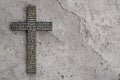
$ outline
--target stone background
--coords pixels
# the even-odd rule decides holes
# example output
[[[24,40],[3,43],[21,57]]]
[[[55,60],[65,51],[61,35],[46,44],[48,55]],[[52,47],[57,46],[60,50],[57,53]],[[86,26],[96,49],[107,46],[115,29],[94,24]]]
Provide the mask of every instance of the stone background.
[[[32,78],[38,80],[120,80],[120,0],[0,0],[0,80],[31,80]],[[37,21],[52,21],[54,25],[53,26],[53,32],[37,32],[37,72],[36,76],[30,76],[26,74],[25,69],[25,64],[26,52],[25,48],[26,44],[26,36],[25,32],[21,31],[17,31],[13,32],[9,29],[10,25],[10,21],[11,22],[25,21],[26,13],[25,9],[28,4],[36,5],[37,9]]]

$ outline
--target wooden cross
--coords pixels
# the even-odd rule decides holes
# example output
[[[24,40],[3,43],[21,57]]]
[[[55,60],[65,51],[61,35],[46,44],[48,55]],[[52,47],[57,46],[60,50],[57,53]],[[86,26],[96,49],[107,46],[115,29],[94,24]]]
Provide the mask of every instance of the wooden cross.
[[[36,22],[36,7],[32,5],[28,5],[27,9],[27,13],[26,17],[27,21],[25,22],[12,22],[10,26],[10,29],[14,31],[26,31],[27,35],[26,47],[27,51],[26,50],[27,54],[26,52],[27,56],[26,54],[27,58],[26,57],[27,61],[26,68],[27,73],[28,73],[32,74],[31,73],[35,74],[36,72],[36,31],[52,31],[52,22]]]

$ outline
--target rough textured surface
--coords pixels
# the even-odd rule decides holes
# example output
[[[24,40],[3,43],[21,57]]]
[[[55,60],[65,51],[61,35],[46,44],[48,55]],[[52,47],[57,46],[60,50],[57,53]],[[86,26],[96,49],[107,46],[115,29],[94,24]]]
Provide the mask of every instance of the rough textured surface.
[[[36,78],[36,80],[119,80],[120,78],[120,27],[120,0],[0,0],[0,80],[35,80],[35,76]],[[37,32],[37,74],[36,76],[26,74],[25,70],[26,48],[25,50],[26,44],[25,42],[26,40],[25,32],[14,32],[10,31],[9,26],[10,28],[10,22],[24,21],[26,14],[25,9],[28,4],[32,4],[36,5],[37,9],[37,21],[52,21],[54,25],[53,26],[53,31],[48,33],[49,32]]]

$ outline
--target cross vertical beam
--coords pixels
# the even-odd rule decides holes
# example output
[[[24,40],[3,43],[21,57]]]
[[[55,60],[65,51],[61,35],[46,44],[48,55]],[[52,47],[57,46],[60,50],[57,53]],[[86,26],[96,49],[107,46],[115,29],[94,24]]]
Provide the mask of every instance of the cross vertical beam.
[[[29,5],[27,8],[26,22],[12,22],[10,26],[10,29],[14,31],[26,31],[27,36],[26,37],[26,60],[27,58],[26,65],[26,69],[27,73],[34,74],[36,73],[36,31],[52,31],[52,22],[36,22],[36,7],[32,5]]]
[[[32,29],[31,29],[27,31],[27,45],[26,43],[27,47],[26,45],[27,49],[27,62],[26,60],[27,64],[27,70],[26,68],[28,74],[29,73],[36,73],[36,30]],[[35,27],[35,24],[34,24],[36,20],[36,10],[35,6],[33,6],[29,5],[27,8],[27,15],[26,16],[28,25],[27,23],[28,28],[29,27]],[[33,22],[33,24],[30,23]]]
[[[34,30],[30,30],[28,31],[27,32],[27,47],[26,45],[27,49],[27,73],[36,73],[36,32]]]
[[[36,20],[36,7],[34,6],[28,5],[27,10],[27,15],[26,16],[27,22],[35,22]]]

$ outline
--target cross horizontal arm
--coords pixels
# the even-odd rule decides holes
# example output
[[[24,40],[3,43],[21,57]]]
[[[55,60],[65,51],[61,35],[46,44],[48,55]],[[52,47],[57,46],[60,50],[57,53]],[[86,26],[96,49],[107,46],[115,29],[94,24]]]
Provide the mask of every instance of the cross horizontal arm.
[[[52,31],[52,22],[29,22],[31,23],[27,22],[29,23],[25,22],[12,22],[10,26],[10,29],[14,31],[19,31],[26,30],[30,30],[43,31]]]
[[[10,29],[14,31],[18,31],[27,30],[27,26],[26,28],[27,24],[26,22],[12,22],[10,25]]]
[[[36,22],[35,26],[36,24],[36,30],[39,31],[52,31],[52,22]]]

